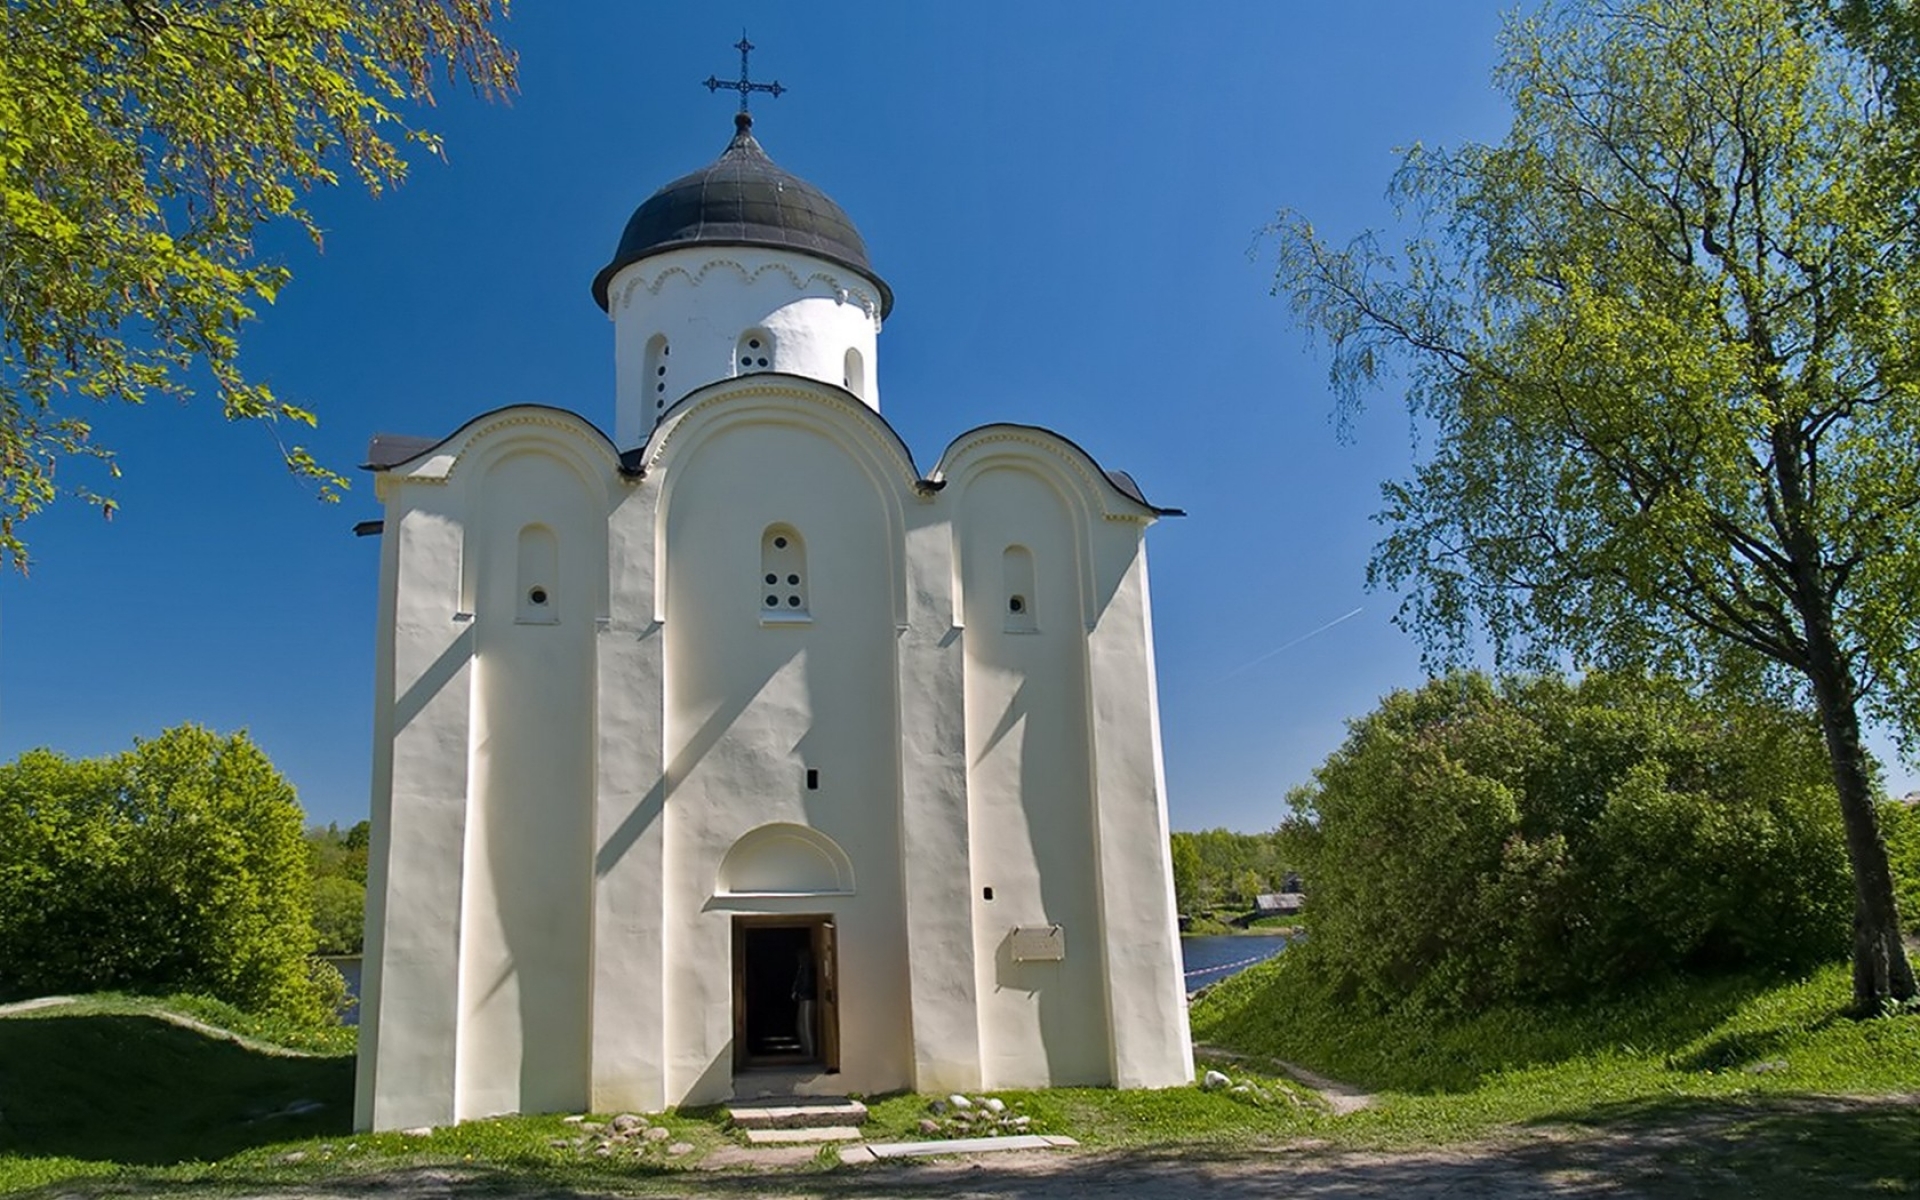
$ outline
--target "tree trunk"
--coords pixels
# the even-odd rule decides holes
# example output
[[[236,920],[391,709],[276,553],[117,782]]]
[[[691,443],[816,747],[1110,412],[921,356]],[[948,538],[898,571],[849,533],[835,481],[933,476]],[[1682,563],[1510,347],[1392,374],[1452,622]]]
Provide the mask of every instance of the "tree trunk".
[[[1853,962],[1853,1008],[1856,1016],[1875,1016],[1888,1001],[1906,1001],[1916,997],[1916,980],[1904,949],[1886,850],[1878,826],[1866,756],[1861,744],[1854,684],[1827,623],[1816,618],[1806,621],[1809,638],[1809,671],[1838,793],[1855,890]]]

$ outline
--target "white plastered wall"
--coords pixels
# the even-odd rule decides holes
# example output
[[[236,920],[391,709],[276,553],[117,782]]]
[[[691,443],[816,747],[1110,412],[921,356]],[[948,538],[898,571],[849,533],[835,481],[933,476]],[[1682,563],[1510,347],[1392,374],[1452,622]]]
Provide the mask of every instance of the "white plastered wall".
[[[610,447],[590,425],[555,410],[525,408],[490,413],[423,458],[380,477],[386,503],[368,936],[355,1127],[396,1128],[501,1112],[580,1107],[586,1102],[590,973],[589,858],[594,782],[595,631],[607,603],[605,512],[619,486]],[[558,548],[549,589],[555,620],[523,624],[518,542],[528,524],[548,530]]]
[[[925,487],[883,422],[835,386],[771,377],[729,381],[689,398],[645,444],[646,479],[621,477],[607,441],[578,418],[544,409],[503,409],[379,480],[386,501],[367,967],[356,1126],[397,1128],[510,1109],[641,1108],[721,1099],[733,1092],[731,936],[738,913],[830,914],[840,929],[844,1074],[816,1079],[815,1090],[961,1089],[1052,1081],[1161,1086],[1191,1079],[1169,867],[1140,506],[1118,496],[1077,449],[1039,431],[994,426],[960,440]],[[854,886],[813,895],[725,895],[717,870],[739,838],[776,821],[809,827],[843,853]],[[764,623],[759,600],[760,535],[778,521],[806,538],[810,620]],[[513,545],[529,521],[552,528],[560,547],[559,624],[522,626]],[[1068,928],[1068,960],[1053,965],[1002,962],[1011,926],[1056,921]],[[1004,629],[1006,545],[1031,552],[1035,634]],[[534,965],[559,978],[536,997],[523,976]],[[520,877],[557,881],[554,898],[529,894]]]
[[[688,393],[712,382],[764,370],[804,376],[838,387],[855,385],[863,403],[878,411],[877,337],[880,326],[878,295],[871,283],[850,270],[801,253],[749,247],[695,247],[654,255],[623,268],[609,283],[609,315],[615,330],[616,396],[615,443],[624,449],[640,445],[660,418]],[[736,351],[741,333],[762,328],[772,336],[767,367],[741,367]],[[647,355],[648,340],[663,335],[670,350],[663,360]],[[848,377],[848,350],[859,353],[863,380]]]
[[[965,630],[969,814],[983,1087],[1101,1084],[1109,1081],[1109,1040],[1104,997],[1105,939],[1100,922],[1093,847],[1093,791],[1086,695],[1082,528],[1064,495],[1020,458],[1009,456],[979,464],[952,482]],[[1024,547],[1034,567],[1033,632],[1011,630],[1003,565],[1008,547]],[[1016,929],[1062,926],[1067,951],[1061,961],[1019,961],[1013,949]]]
[[[1171,1086],[1193,1078],[1173,897],[1143,537],[1150,514],[1118,494],[1081,450],[1043,430],[989,425],[950,446],[936,472],[957,499],[955,530],[966,639],[968,757],[981,1039],[987,1086],[1071,1081],[1061,1067],[1119,1086]],[[1089,1031],[1055,1032],[1046,1000],[1048,986],[1086,1005],[1087,979],[1070,968],[1090,940],[1073,926],[1086,921],[1098,957]],[[1009,963],[1004,940],[1010,926],[1064,925],[1068,958],[1060,963]],[[1034,590],[1022,615],[1009,612],[1005,548],[1018,545],[1031,554]],[[1032,1064],[1036,1053],[1051,1063],[1046,1080]],[[1013,891],[992,882],[1012,875]]]
[[[648,472],[662,478],[657,568],[664,624],[666,696],[665,907],[667,1094],[670,1103],[708,1103],[732,1095],[734,1083],[732,940],[739,913],[830,915],[838,929],[841,1073],[801,1085],[809,1090],[880,1092],[912,1083],[907,941],[899,848],[898,708],[893,647],[900,603],[900,496],[911,493],[912,474],[895,450],[876,441],[873,418],[844,397],[800,380],[741,380],[698,399],[658,441]],[[744,896],[718,894],[720,863],[740,838],[775,821],[804,826],[826,836],[846,855],[855,884],[851,893]],[[760,575],[762,535],[773,524],[794,529],[805,546],[808,605],[805,619],[765,609]],[[819,772],[817,790],[807,787],[807,771]]]

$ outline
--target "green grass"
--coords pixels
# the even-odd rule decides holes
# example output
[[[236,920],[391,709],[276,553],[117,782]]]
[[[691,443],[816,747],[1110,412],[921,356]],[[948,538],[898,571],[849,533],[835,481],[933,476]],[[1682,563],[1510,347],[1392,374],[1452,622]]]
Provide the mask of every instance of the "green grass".
[[[1858,1023],[1841,1015],[1850,996],[1847,969],[1837,964],[1796,980],[1743,977],[1673,982],[1582,1008],[1504,1008],[1467,1018],[1355,1012],[1336,1003],[1307,972],[1307,958],[1282,956],[1221,983],[1193,1011],[1195,1039],[1251,1054],[1292,1062],[1382,1095],[1379,1105],[1346,1119],[1349,1134],[1425,1140],[1475,1134],[1506,1123],[1597,1120],[1674,1101],[1747,1101],[1814,1096],[1870,1096],[1920,1091],[1920,1017],[1911,1015]]]
[[[1650,1195],[1686,1195],[1702,1179],[1721,1193],[1764,1196],[1920,1194],[1920,1122],[1911,1106],[1884,1097],[1920,1093],[1920,1015],[1857,1023],[1839,1015],[1849,996],[1846,970],[1837,966],[1796,981],[1743,978],[1669,985],[1581,1009],[1495,1011],[1469,1019],[1355,1014],[1336,1005],[1290,955],[1219,985],[1193,1012],[1196,1036],[1239,1056],[1210,1058],[1251,1091],[1061,1089],[993,1092],[1038,1132],[1071,1135],[1087,1147],[1150,1157],[1283,1143],[1373,1148],[1494,1141],[1505,1155],[1636,1179]],[[109,996],[0,1019],[0,1191],[45,1195],[239,1194],[321,1182],[374,1192],[395,1174],[423,1168],[456,1171],[475,1191],[509,1192],[685,1190],[686,1168],[729,1139],[713,1109],[652,1118],[695,1151],[672,1157],[656,1142],[598,1159],[580,1127],[554,1115],[471,1122],[418,1137],[350,1133],[352,1058],[344,1053],[300,1053],[188,1029],[162,1018],[173,1003]],[[1337,1116],[1308,1091],[1286,1081],[1272,1059],[1291,1061],[1374,1092],[1372,1108]],[[927,1098],[900,1094],[870,1099],[869,1140],[917,1140]],[[218,1026],[222,1011],[194,1002],[189,1015]],[[832,1167],[823,1156],[801,1171]]]

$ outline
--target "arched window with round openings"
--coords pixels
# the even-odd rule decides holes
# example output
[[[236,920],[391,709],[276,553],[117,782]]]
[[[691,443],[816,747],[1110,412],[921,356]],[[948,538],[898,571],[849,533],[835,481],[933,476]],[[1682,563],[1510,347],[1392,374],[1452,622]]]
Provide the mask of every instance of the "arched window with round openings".
[[[670,390],[670,344],[664,334],[655,334],[646,344],[644,377],[647,382],[650,396],[655,400],[656,418],[675,397]]]
[[[763,620],[774,621],[806,620],[810,618],[809,589],[804,542],[792,526],[776,523],[763,532],[759,600]]]
[[[774,340],[771,334],[763,328],[756,327],[745,331],[739,337],[735,358],[735,373],[742,375],[770,369],[774,359]]]
[[[557,624],[559,610],[555,590],[558,579],[558,557],[557,538],[551,529],[541,524],[531,524],[522,528],[518,536],[517,553],[517,619],[520,623],[539,624]]]
[[[843,385],[847,390],[864,399],[866,395],[865,366],[863,357],[857,348],[849,348],[844,354],[843,377]]]
[[[1003,551],[1003,583],[1005,611],[1005,631],[1023,633],[1037,632],[1037,620],[1034,565],[1031,552],[1022,545],[1010,545]]]

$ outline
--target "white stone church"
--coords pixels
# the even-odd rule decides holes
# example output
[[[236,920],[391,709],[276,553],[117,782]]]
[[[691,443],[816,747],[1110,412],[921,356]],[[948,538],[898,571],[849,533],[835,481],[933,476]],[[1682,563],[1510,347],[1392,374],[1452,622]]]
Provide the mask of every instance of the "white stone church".
[[[723,155],[642,203],[591,290],[612,321],[618,378],[613,435],[560,408],[521,404],[478,415],[444,439],[374,438],[381,550],[372,849],[355,1127],[390,1129],[515,1112],[656,1109],[760,1094],[967,1090],[1077,1084],[1153,1087],[1189,1082],[1192,1068],[1170,867],[1144,533],[1164,510],[1058,433],[998,423],[965,432],[924,472],[880,414],[877,336],[894,300],[846,215],[826,194],[770,162],[743,113]]]

